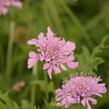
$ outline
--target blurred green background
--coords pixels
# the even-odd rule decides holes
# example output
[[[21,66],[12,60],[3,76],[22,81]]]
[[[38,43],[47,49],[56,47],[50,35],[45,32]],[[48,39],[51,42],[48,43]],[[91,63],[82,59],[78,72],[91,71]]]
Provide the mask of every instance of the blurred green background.
[[[106,84],[107,90],[108,88],[107,94],[104,95],[103,98],[98,98],[98,104],[92,107],[95,109],[109,109],[109,0],[21,0],[23,3],[23,9],[19,10],[14,8],[10,8],[8,14],[4,16],[2,14],[0,17],[0,91],[3,93],[0,93],[0,109],[36,109],[30,102],[31,89],[32,85],[36,85],[35,105],[37,109],[65,109],[62,107],[55,107],[55,89],[61,85],[68,75],[73,74],[77,72],[83,72],[86,74],[92,73],[95,76],[100,76]],[[27,45],[27,40],[33,38],[37,38],[37,35],[41,32],[46,32],[49,25],[55,33],[56,32],[58,37],[63,37],[67,40],[76,42],[76,58],[80,63],[80,67],[75,70],[64,71],[58,75],[53,75],[53,81],[49,80],[48,85],[47,83],[48,89],[49,98],[47,103],[45,103],[45,96],[46,88],[44,82],[44,74],[47,71],[43,71],[41,62],[38,62],[38,73],[37,77],[31,75],[32,69],[28,69],[27,66],[28,53],[31,49],[35,49],[31,46]],[[10,22],[14,21],[15,26],[14,31],[14,40],[12,52],[10,62],[9,61],[10,67],[10,71],[8,71],[6,67],[8,42],[10,28]],[[12,85],[20,81],[25,81],[26,85],[18,92],[12,91]],[[87,109],[80,105],[73,105],[70,109]],[[9,98],[7,97],[9,94]],[[22,101],[22,99],[26,99]]]

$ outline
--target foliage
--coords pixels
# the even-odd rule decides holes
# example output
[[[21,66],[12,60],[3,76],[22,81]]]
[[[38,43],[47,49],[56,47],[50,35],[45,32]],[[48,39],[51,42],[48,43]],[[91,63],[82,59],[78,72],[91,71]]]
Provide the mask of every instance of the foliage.
[[[109,31],[109,0],[21,0],[23,3],[23,10],[18,10],[14,8],[10,8],[9,12],[6,16],[0,15],[0,89],[4,94],[0,92],[0,109],[63,109],[63,107],[55,107],[55,89],[61,86],[63,80],[69,77],[70,74],[74,74],[81,71],[87,74],[91,74],[94,76],[101,76],[106,83],[108,90],[109,88]],[[44,75],[45,73],[42,69],[42,64],[40,61],[38,64],[38,76],[32,76],[32,70],[27,68],[27,64],[28,52],[36,49],[33,47],[27,46],[27,40],[37,36],[40,32],[45,31],[48,26],[49,26],[56,32],[58,36],[63,37],[67,40],[76,42],[76,59],[80,62],[80,66],[76,70],[72,70],[64,71],[58,75],[53,75],[53,80],[48,80],[47,85],[44,80]],[[14,20],[15,24],[15,29],[13,49],[12,58],[10,64],[12,68],[9,79],[7,79],[6,66],[6,57],[9,35],[9,26],[12,19]],[[101,101],[97,98],[99,103],[93,108],[98,109],[104,109],[102,108],[108,109],[109,107],[108,101],[109,96],[108,92]],[[20,92],[16,92],[12,91],[12,85],[22,80],[25,81],[26,85]],[[34,84],[36,88],[35,99],[35,107],[30,102],[30,98],[31,88]],[[47,103],[45,101],[46,91],[46,87],[48,87],[48,93],[49,97]],[[85,109],[80,105],[73,105],[74,109]],[[5,92],[9,91],[9,95]],[[27,100],[21,100],[25,98]]]
[[[84,47],[81,49],[83,50],[81,54],[79,55],[78,56],[79,62],[80,60],[80,69],[78,70],[85,72],[86,74],[90,73],[88,74],[94,74],[95,71],[97,71],[98,66],[104,62],[104,60],[102,58],[101,56],[100,58],[100,54],[104,51],[102,50],[105,49],[105,45],[106,47],[105,42],[108,38],[109,40],[109,35],[108,35],[104,37],[99,45],[95,47],[92,51],[92,53],[90,53],[90,50],[88,48]]]
[[[3,94],[0,92],[0,108],[3,109],[36,109],[35,106],[30,105],[32,104],[27,103],[27,101],[23,100],[21,102],[21,106],[20,106],[14,101],[13,101],[9,98],[7,93]]]

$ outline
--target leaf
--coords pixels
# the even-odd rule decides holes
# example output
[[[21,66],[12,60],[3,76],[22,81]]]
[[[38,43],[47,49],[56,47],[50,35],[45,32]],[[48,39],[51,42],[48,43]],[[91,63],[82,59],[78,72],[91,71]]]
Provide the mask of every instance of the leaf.
[[[8,94],[2,94],[0,91],[0,109],[20,109],[17,103],[11,100],[7,95]]]
[[[8,93],[4,94],[0,92],[0,109],[36,109],[36,107],[29,103],[25,100],[22,100],[21,103],[21,107],[14,101],[9,98]]]
[[[83,48],[83,52],[79,55],[78,56],[80,63],[80,69],[79,70],[87,74],[89,73],[93,73],[94,75],[94,71],[96,71],[99,65],[103,63],[105,61],[99,56],[103,51],[103,50],[105,47],[105,43],[107,40],[108,38],[109,40],[109,35],[106,35],[102,40],[100,44],[93,49],[92,53],[90,52],[88,48],[84,47]]]
[[[24,100],[22,100],[21,103],[22,104],[21,109],[36,109],[36,107]]]

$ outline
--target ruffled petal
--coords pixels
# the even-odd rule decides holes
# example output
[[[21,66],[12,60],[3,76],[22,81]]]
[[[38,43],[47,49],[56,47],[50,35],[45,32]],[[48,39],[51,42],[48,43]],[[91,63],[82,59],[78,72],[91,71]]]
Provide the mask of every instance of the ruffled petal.
[[[79,66],[79,62],[68,62],[66,63],[68,67],[73,69]]]
[[[59,88],[59,89],[56,90],[56,94],[58,95],[62,95],[63,94],[63,90]]]
[[[29,58],[28,61],[28,68],[32,68],[34,64],[35,65],[37,61],[37,59],[36,58]]]
[[[63,70],[67,70],[67,68],[62,64],[60,64],[60,66]]]
[[[31,51],[29,53],[29,57],[37,57],[38,56],[35,52]]]
[[[36,45],[37,47],[37,39],[34,39],[30,40],[26,43],[32,45]]]
[[[52,68],[49,68],[48,71],[49,78],[52,79]]]
[[[81,100],[81,104],[84,106],[86,106],[86,100],[84,98]]]
[[[43,40],[44,38],[44,33],[40,33],[38,36],[39,40]]]
[[[74,50],[75,50],[76,46],[75,47],[75,43],[68,41],[67,41],[64,47],[65,50],[66,48],[66,51],[70,53]]]
[[[97,100],[91,97],[89,99],[92,103],[93,104],[97,104]]]
[[[39,57],[35,52],[31,51],[29,52],[29,56],[30,58],[28,60],[28,68],[32,68],[36,63],[39,59]]]
[[[73,61],[75,58],[75,56],[71,55],[70,56],[69,55],[66,61],[66,62]]]
[[[4,7],[0,8],[0,13],[2,13],[4,15],[8,13],[8,9]]]
[[[88,109],[92,109],[90,104],[89,103],[88,99],[86,103],[88,108]]]
[[[54,34],[49,26],[47,29],[48,32],[47,33],[48,38],[50,38],[54,36]]]
[[[55,66],[53,66],[53,71],[54,69],[55,74],[57,74],[61,72],[59,67]]]
[[[59,107],[64,105],[61,103],[56,103],[56,106],[60,106]]]
[[[49,63],[45,63],[43,66],[43,68],[44,70],[49,68],[50,66],[50,64]]]
[[[72,97],[71,99],[71,97],[67,97],[67,99],[70,104],[74,104],[78,102],[77,101],[76,99]]]
[[[22,2],[16,1],[12,1],[11,4],[13,6],[20,9],[22,8]]]

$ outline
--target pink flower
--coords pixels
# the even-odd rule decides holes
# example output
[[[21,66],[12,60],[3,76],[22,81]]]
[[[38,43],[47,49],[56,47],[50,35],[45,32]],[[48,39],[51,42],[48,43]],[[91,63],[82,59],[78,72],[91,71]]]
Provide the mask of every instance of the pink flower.
[[[63,83],[62,88],[57,89],[56,92],[56,101],[59,102],[55,105],[60,106],[65,106],[63,107],[67,108],[71,105],[76,103],[80,103],[84,106],[87,106],[88,109],[92,109],[90,103],[95,104],[97,104],[97,102],[95,98],[92,98],[93,94],[94,95],[102,97],[102,95],[100,94],[106,93],[106,89],[107,90],[104,83],[98,83],[102,81],[102,79],[90,76],[84,76],[80,75],[82,76],[71,77],[69,81],[67,81],[64,85]]]
[[[12,90],[16,92],[20,92],[21,90],[26,84],[24,81],[19,81],[21,82],[16,83],[12,86]]]
[[[18,0],[0,0],[0,14],[7,14],[8,12],[8,7],[13,7],[20,8],[21,10],[22,6],[22,2],[21,2]]]
[[[56,37],[56,34],[52,32],[50,28],[48,26],[48,30],[47,34],[41,33],[39,34],[38,39],[33,39],[28,41],[28,44],[33,45],[35,45],[37,48],[37,53],[36,53],[32,51],[30,51],[29,55],[28,64],[28,68],[34,67],[32,66],[38,62],[36,61],[40,61],[38,60],[45,62],[44,66],[43,64],[43,69],[45,70],[47,69],[49,77],[50,77],[51,80],[52,78],[52,72],[54,71],[55,74],[57,74],[61,72],[61,69],[66,70],[67,70],[66,65],[65,67],[65,63],[68,67],[73,69],[77,67],[79,64],[78,62],[74,62],[75,57],[74,56],[75,44],[76,43],[68,41],[66,42],[65,40],[58,37]]]

